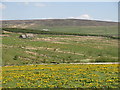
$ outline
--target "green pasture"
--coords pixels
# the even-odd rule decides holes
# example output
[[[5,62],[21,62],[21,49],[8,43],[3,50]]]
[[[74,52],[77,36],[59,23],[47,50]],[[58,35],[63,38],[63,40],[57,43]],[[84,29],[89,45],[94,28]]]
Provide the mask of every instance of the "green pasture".
[[[54,27],[56,26],[52,27],[49,27],[45,26],[47,27],[43,26],[45,27],[39,26],[41,27],[38,26],[36,27],[30,27],[30,29],[34,29],[39,30],[48,29],[50,31],[62,32],[73,33],[86,34],[90,34],[105,35],[112,35],[113,36],[118,34],[118,27],[116,26],[61,26],[63,27],[58,26]]]
[[[2,61],[3,65],[14,65],[33,64],[50,63],[54,62],[59,63],[71,63],[90,62],[117,62],[118,60],[118,40],[116,39],[112,39],[105,37],[86,36],[82,36],[66,35],[50,35],[36,34],[34,38],[26,39],[19,38],[19,36],[23,33],[11,33],[7,34],[10,36],[6,37],[3,37],[2,40]]]

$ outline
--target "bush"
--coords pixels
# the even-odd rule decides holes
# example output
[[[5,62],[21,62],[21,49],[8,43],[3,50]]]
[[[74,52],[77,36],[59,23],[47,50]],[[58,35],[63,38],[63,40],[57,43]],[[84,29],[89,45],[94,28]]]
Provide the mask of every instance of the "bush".
[[[102,56],[98,58],[94,61],[97,62],[117,62],[119,60],[115,59],[114,59],[110,57],[102,57]]]
[[[13,59],[14,60],[18,60],[19,56],[18,58],[18,55],[15,55]]]

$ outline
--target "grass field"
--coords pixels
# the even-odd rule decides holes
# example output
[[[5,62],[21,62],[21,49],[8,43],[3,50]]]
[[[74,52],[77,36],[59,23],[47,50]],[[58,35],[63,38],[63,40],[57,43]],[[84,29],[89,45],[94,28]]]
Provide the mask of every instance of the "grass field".
[[[113,37],[118,37],[117,36],[117,28],[112,26],[106,27],[101,26],[99,27],[89,27],[84,27],[37,27],[33,29],[37,31],[35,31],[29,29],[17,29],[19,31],[15,31],[16,29],[7,29],[14,32],[7,32],[0,36],[2,39],[2,81],[2,87],[5,88],[56,88],[54,89],[61,88],[104,88],[102,89],[109,88],[119,88],[119,80],[118,76],[119,72],[118,70],[120,65],[116,64],[109,64],[105,65],[105,64],[100,65],[80,64],[68,64],[71,63],[80,63],[85,62],[83,63],[92,62],[118,62],[118,39]],[[34,38],[29,38],[25,39],[19,38],[19,36],[26,33],[31,33],[33,32],[35,36]],[[73,33],[71,34],[63,35],[56,33],[56,31],[64,33]],[[47,29],[51,32],[47,32],[43,31],[41,35],[39,30],[44,30],[42,29]],[[105,36],[105,37],[101,36],[95,36],[97,35],[105,35]],[[74,34],[79,34],[80,32],[80,35],[71,35]],[[107,37],[106,36],[113,36],[111,37],[113,38]],[[58,64],[53,64],[53,63],[57,63]],[[43,64],[44,65],[39,65],[39,64]]]
[[[14,20],[3,21],[3,27],[14,28],[19,28],[30,29],[39,30],[43,30],[47,29],[48,31],[61,32],[71,33],[78,34],[89,34],[100,35],[104,35],[117,36],[118,34],[118,23],[116,22],[111,22],[99,21],[91,20],[69,19],[48,19],[46,20]]]
[[[50,27],[46,26],[47,27],[43,26],[37,26],[35,27],[28,27],[24,29],[16,28],[3,28],[3,30],[5,30],[14,32],[29,33],[40,34],[44,34],[59,35],[69,35],[84,36],[97,36],[110,37],[114,39],[115,38],[120,38],[118,35],[118,27],[116,26],[61,26],[63,27],[59,26]]]
[[[38,27],[34,26],[35,27],[28,27],[26,28],[38,30],[48,29],[50,31],[61,32],[72,33],[79,34],[77,33],[81,34],[85,34],[98,35],[104,35],[117,36],[118,34],[118,27],[116,26],[61,26],[63,27],[59,26],[49,27],[45,26],[47,27],[43,26],[45,27],[39,26],[41,27],[37,26]]]
[[[116,39],[112,39],[104,37],[86,36],[59,35],[47,35],[35,34],[35,38],[27,39],[23,39],[18,37],[22,34],[18,33],[9,33],[7,37],[3,37],[2,44],[3,49],[2,56],[4,57],[3,60],[3,65],[17,65],[32,64],[49,63],[53,62],[62,63],[70,63],[89,62],[117,62],[118,60],[118,40]],[[5,33],[4,35],[6,35]]]
[[[104,88],[102,89],[109,88],[119,88],[119,81],[118,74],[119,74],[118,70],[118,66],[117,64],[99,65],[81,65],[83,64],[75,65],[65,64],[62,64],[58,65],[37,65],[13,66],[7,66],[2,68],[3,72],[3,88]]]

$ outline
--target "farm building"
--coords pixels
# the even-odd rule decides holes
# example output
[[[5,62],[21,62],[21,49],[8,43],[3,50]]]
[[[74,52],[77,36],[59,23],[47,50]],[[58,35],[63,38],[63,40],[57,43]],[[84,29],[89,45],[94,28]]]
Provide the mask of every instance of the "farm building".
[[[25,35],[20,35],[19,38],[23,38],[24,39],[29,38],[33,38],[35,36],[32,34],[23,34]]]
[[[20,35],[19,38],[25,38],[23,39],[27,38],[26,35]]]
[[[51,31],[48,29],[41,29],[44,31]]]

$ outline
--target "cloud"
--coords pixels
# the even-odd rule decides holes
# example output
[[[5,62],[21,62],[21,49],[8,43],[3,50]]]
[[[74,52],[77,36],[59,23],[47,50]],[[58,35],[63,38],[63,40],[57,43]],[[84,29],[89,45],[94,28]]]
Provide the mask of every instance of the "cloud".
[[[84,14],[75,18],[78,19],[92,19],[91,16],[87,15],[89,14]]]
[[[24,2],[22,3],[26,6],[30,6],[39,7],[45,7],[46,5],[42,3],[38,3],[34,2],[36,3],[32,2],[34,3],[30,2]]]
[[[68,19],[75,19],[75,17],[68,17]]]
[[[0,9],[5,9],[6,7],[4,4],[0,3]]]
[[[24,5],[29,5],[29,2],[24,2]]]
[[[42,3],[35,3],[34,6],[39,7],[45,7],[46,5]]]
[[[68,19],[92,19],[92,17],[91,16],[87,14],[85,14],[75,17],[68,17]]]
[[[112,22],[113,20],[108,19],[104,19],[103,21],[107,21]]]

